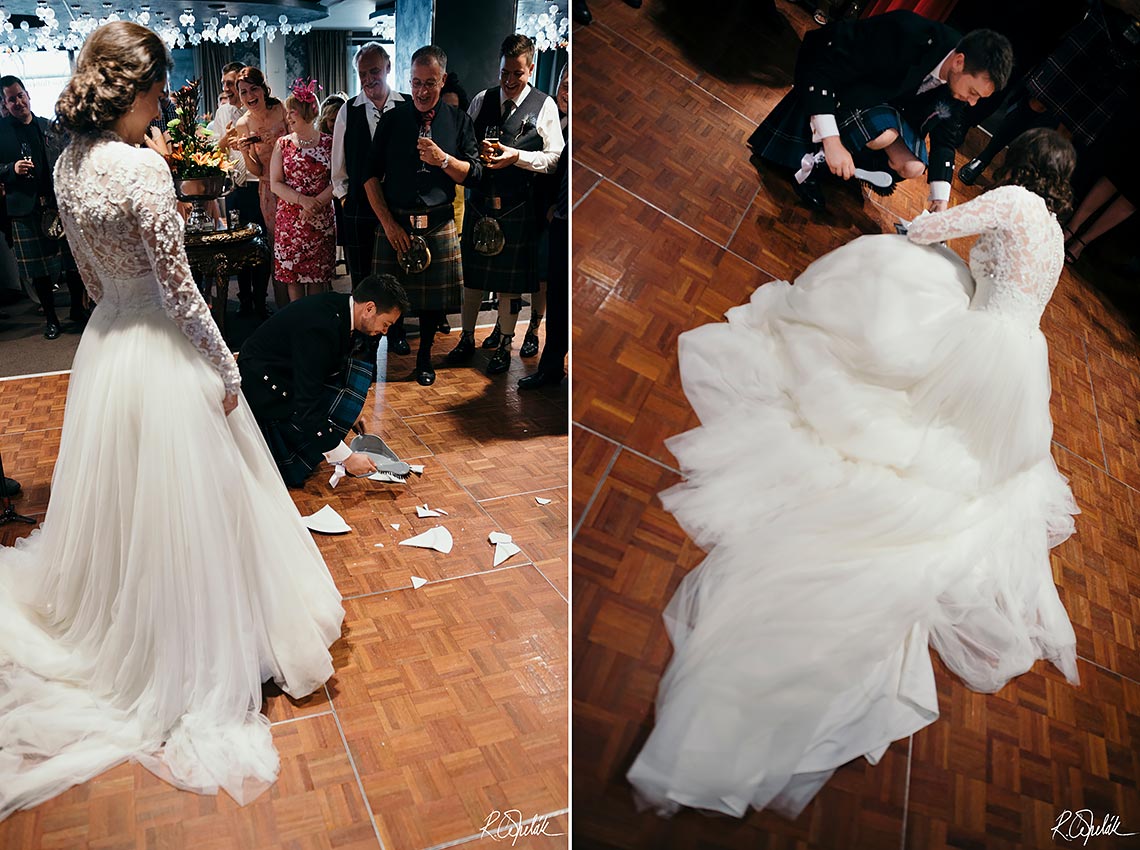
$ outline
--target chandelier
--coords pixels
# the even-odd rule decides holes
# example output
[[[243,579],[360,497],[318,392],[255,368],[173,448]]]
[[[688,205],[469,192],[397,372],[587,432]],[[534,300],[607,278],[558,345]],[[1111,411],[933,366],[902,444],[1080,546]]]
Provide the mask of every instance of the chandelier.
[[[43,24],[33,29],[25,19],[17,28],[11,22],[11,15],[0,5],[0,53],[29,52],[39,50],[78,50],[91,32],[105,23],[122,20],[129,20],[150,28],[172,49],[198,45],[204,42],[214,42],[222,44],[266,40],[272,43],[278,34],[305,34],[311,31],[311,23],[291,23],[282,13],[273,24],[256,15],[226,16],[225,22],[215,15],[199,23],[191,9],[185,9],[176,22],[167,15],[152,14],[147,3],[129,11],[113,8],[111,2],[102,2],[103,13],[98,17],[87,10],[75,15],[80,7],[78,2],[67,7],[71,20],[62,28],[53,8],[44,0],[39,0],[35,14]]]
[[[548,11],[537,14],[531,14],[523,18],[519,26],[519,32],[529,37],[533,40],[538,51],[542,51],[565,48],[568,43],[570,21],[561,11],[558,6],[551,4]]]

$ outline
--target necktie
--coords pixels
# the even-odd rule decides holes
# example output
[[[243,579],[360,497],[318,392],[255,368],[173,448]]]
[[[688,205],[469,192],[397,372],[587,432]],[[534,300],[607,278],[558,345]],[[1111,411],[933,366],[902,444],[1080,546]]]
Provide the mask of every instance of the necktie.
[[[917,94],[921,94],[934,88],[941,84],[942,80],[934,74],[929,74],[924,79],[917,90]]]
[[[503,103],[502,113],[502,117],[504,121],[508,119],[515,109],[515,103],[509,99]]]

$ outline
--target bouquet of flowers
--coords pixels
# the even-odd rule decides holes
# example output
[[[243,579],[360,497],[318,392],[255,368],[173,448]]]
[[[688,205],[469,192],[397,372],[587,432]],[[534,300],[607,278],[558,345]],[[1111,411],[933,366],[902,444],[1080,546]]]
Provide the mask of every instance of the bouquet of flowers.
[[[203,124],[197,122],[200,80],[193,80],[171,95],[177,117],[169,121],[167,126],[170,139],[170,151],[166,158],[175,179],[196,179],[223,176],[230,171],[232,164],[226,155],[217,149],[213,133]]]

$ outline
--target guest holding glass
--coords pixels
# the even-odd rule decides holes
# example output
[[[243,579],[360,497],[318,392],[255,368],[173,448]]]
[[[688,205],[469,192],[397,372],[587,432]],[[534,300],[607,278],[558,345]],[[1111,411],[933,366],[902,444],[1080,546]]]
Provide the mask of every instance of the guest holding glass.
[[[446,78],[446,53],[438,46],[425,46],[413,53],[411,65],[412,103],[401,103],[381,116],[369,156],[373,170],[364,185],[368,200],[380,224],[373,253],[373,274],[393,274],[402,284],[419,319],[421,339],[413,378],[423,386],[434,384],[435,372],[431,362],[431,347],[441,318],[459,307],[464,280],[453,202],[456,186],[479,178],[481,168],[471,117],[440,99]],[[421,238],[430,253],[430,263],[417,269],[410,261]]]
[[[286,122],[291,132],[277,140],[270,164],[270,186],[278,201],[275,214],[274,279],[287,286],[290,302],[307,295],[329,290],[334,271],[335,257],[335,231],[332,201],[331,167],[332,135],[321,133],[314,123],[319,111],[314,79],[307,83],[297,80],[285,102]]]

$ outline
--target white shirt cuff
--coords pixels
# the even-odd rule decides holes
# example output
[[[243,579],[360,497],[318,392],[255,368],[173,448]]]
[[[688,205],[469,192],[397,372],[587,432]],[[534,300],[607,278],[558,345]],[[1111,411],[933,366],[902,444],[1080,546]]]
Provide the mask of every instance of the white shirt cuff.
[[[835,116],[831,114],[812,115],[810,121],[813,134],[812,138],[813,142],[818,142],[825,138],[839,135],[839,133]]]
[[[343,463],[353,452],[346,443],[342,442],[333,449],[324,453],[325,459],[331,464]]]
[[[933,181],[929,183],[929,199],[932,201],[949,201],[950,197],[950,191],[951,187],[949,181]]]

